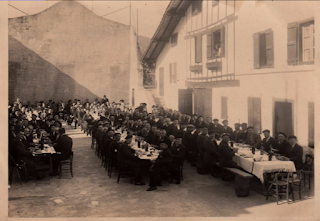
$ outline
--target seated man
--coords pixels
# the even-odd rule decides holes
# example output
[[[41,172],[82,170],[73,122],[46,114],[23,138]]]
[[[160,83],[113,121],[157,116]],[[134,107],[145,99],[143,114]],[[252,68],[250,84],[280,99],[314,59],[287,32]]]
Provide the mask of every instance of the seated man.
[[[233,160],[233,156],[234,158],[236,151],[237,153],[237,149],[233,149],[229,146],[228,142],[230,141],[230,135],[228,134],[221,134],[222,140],[219,146],[219,160],[220,166],[224,167],[235,168],[239,168],[235,162]]]
[[[286,137],[287,137],[285,133],[281,132],[280,131],[277,135],[277,141],[274,146],[274,151],[283,156],[287,156],[288,154],[289,148],[290,150],[290,145],[286,139]]]
[[[294,162],[296,169],[297,170],[301,170],[302,168],[303,163],[302,159],[303,153],[303,148],[299,145],[297,143],[297,137],[293,135],[292,135],[288,137],[288,139],[290,144],[290,148],[289,148],[286,156],[292,161]]]
[[[243,123],[239,126],[241,126],[241,131],[242,131],[239,137],[239,142],[242,143],[246,141],[248,133],[247,127],[247,123]]]
[[[116,161],[117,160],[116,158],[118,150],[119,152],[120,144],[121,134],[119,133],[115,133],[112,140],[111,141],[109,145],[109,154],[107,154],[111,157],[110,158]]]
[[[38,178],[40,178],[36,172],[36,166],[31,153],[30,151],[26,150],[22,142],[22,137],[24,136],[24,132],[20,131],[16,133],[16,137],[11,142],[9,151],[11,155],[14,159],[17,164],[26,163],[27,171],[28,171],[28,175],[34,176]]]
[[[157,159],[153,161],[150,162],[154,164],[150,167],[150,180],[149,185],[150,187],[146,190],[148,191],[152,191],[157,189],[158,188],[156,187],[161,185],[161,180],[160,176],[169,172],[170,172],[172,160],[172,154],[169,148],[168,147],[168,143],[166,142],[161,142],[160,144],[160,148],[162,151],[159,155]]]
[[[204,161],[206,166],[209,170],[211,174],[215,176],[217,175],[217,171],[216,170],[215,165],[219,160],[219,150],[218,145],[215,138],[215,131],[211,130],[210,132],[209,130],[209,137],[208,137],[205,139],[203,144],[204,148]]]
[[[232,128],[228,126],[228,120],[224,120],[222,121],[223,125],[220,130],[220,132],[221,134],[226,133],[230,134],[231,136],[233,133],[233,132]]]
[[[261,149],[267,152],[270,152],[271,151],[271,147],[274,147],[276,143],[276,140],[272,137],[270,135],[270,130],[266,129],[268,130],[264,130],[263,133],[265,137],[262,142],[262,146]]]
[[[55,145],[54,146],[55,151],[61,153],[59,156],[57,153],[53,159],[53,173],[56,174],[57,174],[58,170],[58,167],[60,163],[60,161],[67,160],[70,158],[72,150],[73,142],[72,138],[65,134],[65,130],[64,128],[60,128],[59,131],[59,137],[57,140]]]
[[[261,138],[259,134],[254,133],[253,127],[249,126],[251,127],[248,127],[248,133],[246,141],[245,139],[245,144],[250,144],[248,145],[253,146],[257,149],[260,149],[261,145]]]
[[[232,139],[231,137],[232,141],[233,141],[237,143],[239,143],[240,138],[242,131],[240,129],[240,125],[239,123],[235,123],[235,129],[232,134]]]
[[[134,177],[135,185],[144,185],[146,184],[141,181],[142,179],[142,164],[140,160],[135,154],[135,152],[129,145],[132,141],[132,135],[128,135],[125,139],[125,142],[121,144],[120,149],[119,147],[118,157],[117,155],[119,167],[121,167],[130,168],[133,173],[134,173]]]
[[[174,145],[173,144],[170,148],[170,150],[172,154],[172,161],[171,172],[173,176],[176,181],[176,184],[180,184],[180,168],[183,164],[184,159],[185,155],[186,149],[182,143],[182,139],[181,137],[177,137],[175,140]]]

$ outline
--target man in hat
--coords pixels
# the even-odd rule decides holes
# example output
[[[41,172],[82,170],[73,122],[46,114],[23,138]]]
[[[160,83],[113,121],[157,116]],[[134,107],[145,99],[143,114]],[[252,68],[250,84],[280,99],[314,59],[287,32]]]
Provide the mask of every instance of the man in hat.
[[[252,126],[248,127],[248,133],[246,141],[245,139],[245,144],[247,144],[253,146],[257,149],[260,149],[261,145],[261,136],[258,134],[254,132],[254,128]]]
[[[233,133],[232,132],[232,137],[231,139],[237,143],[239,142],[240,138],[240,136],[242,132],[240,129],[240,125],[239,123],[235,123],[235,129]]]
[[[202,128],[202,133],[198,135],[197,141],[198,153],[198,157],[200,157],[201,161],[204,161],[204,153],[205,155],[204,142],[205,140],[208,136],[208,131],[207,127],[203,127],[205,128]]]
[[[263,133],[265,138],[262,141],[262,150],[267,151],[265,152],[269,152],[271,151],[271,147],[275,147],[277,141],[272,137],[270,135],[270,130],[267,129],[262,132]]]
[[[209,170],[212,175],[215,176],[217,175],[217,170],[215,166],[216,163],[219,162],[219,149],[216,140],[215,132],[212,130],[211,129],[208,133],[208,137],[205,140],[203,145],[204,147],[204,161],[206,166]]]
[[[228,120],[224,120],[222,121],[223,125],[220,130],[220,133],[224,134],[222,133],[227,133],[231,135],[233,134],[233,132],[232,128],[228,126]]]
[[[278,132],[277,137],[277,142],[275,144],[274,151],[278,153],[283,156],[287,156],[288,154],[289,148],[290,150],[290,145],[286,139],[286,134],[282,132]]]
[[[30,122],[29,120],[29,124],[33,125],[34,130],[35,129],[38,129],[40,126],[39,122],[37,120],[37,116],[34,114],[32,114],[32,118]]]
[[[303,165],[302,157],[303,155],[303,148],[299,145],[297,143],[297,137],[293,135],[292,135],[288,137],[288,139],[290,144],[290,148],[288,148],[287,156],[290,160],[294,162],[296,169],[297,170],[301,170]]]
[[[220,136],[221,132],[222,126],[223,125],[219,124],[219,120],[216,118],[214,118],[213,121],[213,128],[209,128],[214,131],[216,135],[216,138]]]
[[[185,146],[182,144],[182,140],[181,136],[177,136],[177,137],[174,142],[174,146],[173,144],[170,148],[170,150],[172,154],[172,163],[171,170],[173,178],[176,180],[176,184],[180,184],[180,179],[181,175],[180,172],[180,168],[183,164],[184,159],[186,150]]]
[[[135,152],[129,145],[132,141],[132,135],[128,135],[125,139],[125,142],[121,144],[118,154],[118,162],[120,167],[130,168],[134,175],[135,186],[136,185],[144,185],[146,184],[141,181],[142,179],[142,164],[140,160],[135,154]]]
[[[239,168],[235,162],[234,163],[233,158],[238,149],[233,149],[229,146],[230,136],[230,135],[225,133],[221,135],[222,140],[219,146],[219,160],[220,166],[224,167],[235,168]]]
[[[160,145],[160,150],[162,150],[159,155],[157,159],[153,161],[150,162],[154,164],[150,167],[150,178],[149,187],[146,191],[152,191],[157,189],[157,186],[161,186],[161,175],[163,175],[169,172],[170,172],[171,168],[172,158],[172,154],[169,148],[168,149],[169,146],[167,142],[161,142]]]
[[[247,128],[247,123],[242,123],[241,126],[242,132],[239,138],[239,142],[245,142],[247,138],[248,133]]]
[[[202,128],[207,126],[205,122],[204,121],[203,117],[201,116],[199,116],[197,120],[194,125],[196,126],[194,127],[198,127]]]
[[[191,124],[190,123],[187,127],[187,131],[184,134],[182,138],[182,143],[186,148],[186,156],[189,162],[192,162],[192,152],[194,139],[193,134],[194,129],[195,131],[195,126]]]

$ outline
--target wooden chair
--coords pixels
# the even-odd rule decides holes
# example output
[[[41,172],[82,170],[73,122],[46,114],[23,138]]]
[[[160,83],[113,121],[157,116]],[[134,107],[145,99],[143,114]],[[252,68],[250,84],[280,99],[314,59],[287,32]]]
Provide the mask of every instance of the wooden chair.
[[[121,175],[122,176],[127,175],[129,174],[130,178],[130,183],[133,184],[131,174],[130,168],[129,167],[125,167],[118,163],[118,174],[117,183],[119,183]]]
[[[28,180],[28,177],[27,168],[25,162],[19,163],[21,164],[16,163],[13,157],[9,154],[9,183],[11,186],[12,180],[13,171],[16,170],[19,179],[20,185],[22,185],[20,173],[20,170],[22,170],[24,171],[25,179],[26,184]]]
[[[312,155],[308,154],[306,154],[305,158],[305,162],[302,170],[301,171],[301,175],[304,175],[301,178],[303,179],[304,185],[305,187],[306,182],[306,178],[308,181],[308,185],[310,190],[311,188],[311,177],[313,174],[312,167],[313,169],[314,157]]]
[[[69,165],[69,169],[72,177],[73,177],[73,151],[72,151],[70,156],[68,160],[66,160],[60,161],[59,170],[59,179],[61,178],[62,174],[62,169],[63,165]]]
[[[266,181],[267,183],[267,191],[266,200],[268,200],[269,192],[272,188],[273,187],[275,187],[274,193],[272,195],[276,197],[277,201],[277,205],[278,204],[279,198],[279,196],[285,195],[288,203],[289,203],[289,197],[290,183],[289,185],[290,176],[292,176],[292,173],[284,172],[279,172],[275,174],[275,177],[273,181]],[[284,187],[285,189],[285,193],[281,192],[281,191]],[[280,192],[279,190],[280,187]]]
[[[298,187],[300,201],[301,199],[301,171],[297,171],[297,173],[292,174],[292,172],[289,178],[290,192],[291,194],[292,192],[292,200],[295,201],[294,196],[294,187]]]

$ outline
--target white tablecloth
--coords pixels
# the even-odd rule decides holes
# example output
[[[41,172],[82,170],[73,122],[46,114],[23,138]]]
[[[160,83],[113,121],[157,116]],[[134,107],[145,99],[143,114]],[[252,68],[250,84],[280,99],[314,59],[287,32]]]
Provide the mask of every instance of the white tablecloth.
[[[263,157],[262,161],[254,161],[253,158],[247,158],[237,155],[232,159],[237,163],[238,167],[239,166],[249,173],[251,173],[261,180],[261,182],[264,183],[264,176],[263,178],[264,173],[273,172],[295,172],[296,170],[295,166],[293,161],[280,161],[276,159],[273,157],[272,161],[268,161],[268,156],[266,155],[261,156]],[[258,157],[260,156],[260,152],[258,150],[255,155],[252,156],[254,157]]]
[[[151,147],[148,148],[148,152],[147,150],[146,152],[144,148],[138,148],[138,146],[136,145],[134,145],[130,147],[135,150],[137,154],[139,152],[141,153],[137,156],[141,159],[146,160],[155,160],[157,159],[159,155],[159,151]],[[150,149],[154,150],[152,151],[152,155],[151,156],[147,156],[151,154]]]

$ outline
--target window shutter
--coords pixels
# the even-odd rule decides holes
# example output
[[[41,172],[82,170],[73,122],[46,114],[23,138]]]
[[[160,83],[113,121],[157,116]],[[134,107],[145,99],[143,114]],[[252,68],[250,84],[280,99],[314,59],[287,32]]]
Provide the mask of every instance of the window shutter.
[[[266,62],[268,67],[273,67],[274,63],[274,58],[273,41],[273,32],[272,30],[268,30],[265,34],[266,34]]]
[[[228,119],[228,111],[227,102],[228,98],[223,96],[221,98],[221,119]]]
[[[172,75],[173,77],[172,73],[173,75],[172,70],[172,63],[169,63],[169,81],[171,85],[172,81]]]
[[[195,39],[195,53],[196,51],[195,58],[195,63],[201,63],[202,61],[202,36],[200,35],[198,36],[196,36]]]
[[[253,98],[253,112],[254,110],[253,119],[254,123],[253,124],[254,130],[255,132],[260,134],[261,132],[261,99],[259,98]]]
[[[253,38],[253,44],[254,54],[253,58],[254,62],[254,67],[255,69],[259,69],[260,67],[260,49],[259,51],[260,43],[260,34],[258,33],[254,33]]]
[[[210,60],[212,59],[212,33],[211,33],[207,35],[207,59]]]
[[[175,63],[177,62],[173,63],[173,83],[177,83],[177,63]]]
[[[288,24],[287,31],[287,59],[288,65],[296,65],[298,61],[298,24],[299,23],[296,22]]]
[[[221,57],[224,57],[225,53],[225,46],[226,42],[225,37],[225,27],[224,25],[221,29],[220,34],[221,44],[220,42],[221,48]]]
[[[252,97],[248,97],[248,126],[253,126],[254,124],[254,116],[253,118],[254,110],[254,106],[253,99]]]

